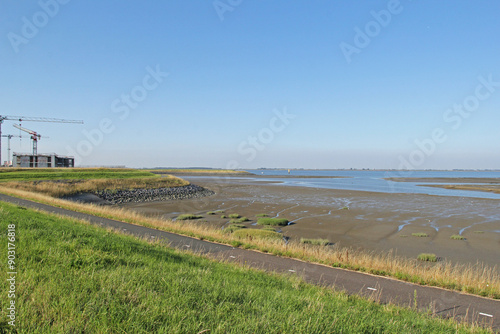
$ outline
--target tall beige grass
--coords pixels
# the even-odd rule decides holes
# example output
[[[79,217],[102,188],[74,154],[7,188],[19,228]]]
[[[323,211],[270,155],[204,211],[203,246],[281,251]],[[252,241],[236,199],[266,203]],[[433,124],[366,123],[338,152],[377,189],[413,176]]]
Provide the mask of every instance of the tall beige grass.
[[[295,258],[305,261],[392,277],[419,284],[436,286],[470,293],[492,298],[500,298],[500,279],[497,267],[491,267],[479,262],[475,265],[453,264],[449,262],[438,262],[434,264],[420,263],[415,259],[409,259],[395,255],[393,252],[381,253],[362,251],[348,248],[316,246],[291,242],[287,244],[280,240],[258,239],[260,238],[245,239],[225,233],[219,229],[186,221],[180,222],[148,217],[125,209],[76,203],[18,189],[7,188],[2,184],[0,188],[0,192],[10,195],[31,200],[38,202],[107,218],[110,218],[148,227],[216,242],[223,243],[248,249],[253,249],[281,256]]]
[[[174,176],[169,175],[164,177],[144,178],[112,179],[111,178],[105,179],[71,180],[51,181],[52,180],[42,181],[15,181],[5,182],[1,184],[4,187],[43,194],[58,198],[82,192],[87,192],[105,190],[132,189],[151,188],[174,187],[188,185],[189,182]]]

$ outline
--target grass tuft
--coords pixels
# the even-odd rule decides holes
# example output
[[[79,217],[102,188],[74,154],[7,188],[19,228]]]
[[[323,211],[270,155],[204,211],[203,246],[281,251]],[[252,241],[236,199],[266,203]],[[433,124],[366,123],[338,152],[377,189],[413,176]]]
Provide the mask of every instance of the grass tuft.
[[[245,222],[250,221],[247,217],[242,217],[238,219],[232,219],[231,218],[230,223],[234,223],[237,224]]]
[[[419,237],[428,237],[428,234],[420,232],[416,233],[412,233],[412,236]]]
[[[177,220],[193,220],[202,218],[204,217],[200,215],[190,214],[182,214],[177,217]]]
[[[319,238],[320,239],[301,238],[300,241],[300,243],[305,244],[317,245],[322,246],[326,246],[331,242],[327,239],[323,239]]]
[[[257,222],[257,224],[262,225],[281,226],[287,226],[289,221],[287,219],[281,218],[259,218]]]
[[[257,214],[254,216],[259,217],[268,217],[268,214],[262,213],[261,214]]]
[[[268,239],[282,241],[282,235],[276,232],[260,229],[240,229],[234,232],[233,231],[233,235],[239,238],[246,239]]]
[[[417,256],[417,258],[418,260],[423,261],[433,262],[437,262],[437,256],[435,254],[431,253],[422,253]]]
[[[214,215],[224,213],[224,210],[217,210],[215,211],[210,211],[206,213],[209,215]]]
[[[450,239],[455,240],[465,240],[465,237],[464,237],[460,235],[452,235],[450,238]]]
[[[230,213],[229,218],[236,219],[240,218],[241,216],[238,214],[231,214]]]

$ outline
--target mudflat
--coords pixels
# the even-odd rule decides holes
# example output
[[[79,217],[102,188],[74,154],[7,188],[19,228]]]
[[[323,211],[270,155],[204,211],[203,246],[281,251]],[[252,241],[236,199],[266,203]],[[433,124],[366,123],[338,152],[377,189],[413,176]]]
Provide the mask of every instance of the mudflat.
[[[436,196],[417,194],[396,194],[289,186],[276,182],[271,183],[263,180],[240,178],[210,177],[190,179],[186,177],[189,181],[214,191],[215,195],[197,199],[127,204],[119,205],[148,215],[172,219],[183,213],[191,213],[204,216],[196,221],[200,224],[208,224],[221,228],[229,224],[229,214],[236,214],[247,217],[250,221],[242,223],[249,228],[262,228],[256,224],[259,215],[265,214],[271,217],[287,218],[291,223],[287,226],[275,228],[285,236],[296,240],[302,237],[327,239],[333,244],[377,252],[387,252],[392,251],[399,255],[415,259],[419,253],[434,253],[440,258],[456,263],[468,263],[475,264],[479,262],[498,267],[500,255],[500,213],[498,200],[461,197]],[[464,240],[451,239],[451,235],[462,235]],[[425,233],[428,237],[416,237],[412,233]]]
[[[450,189],[462,190],[475,191],[490,192],[500,194],[500,184],[478,184],[470,185],[464,184],[460,184],[458,185],[424,185],[426,186],[439,188]]]
[[[448,178],[444,177],[436,178],[431,178],[409,177],[392,177],[390,178],[384,178],[387,180],[397,182],[412,182],[435,183],[481,183],[496,184],[500,184],[500,178],[484,178],[486,177],[478,178],[471,178],[473,177],[465,178]]]

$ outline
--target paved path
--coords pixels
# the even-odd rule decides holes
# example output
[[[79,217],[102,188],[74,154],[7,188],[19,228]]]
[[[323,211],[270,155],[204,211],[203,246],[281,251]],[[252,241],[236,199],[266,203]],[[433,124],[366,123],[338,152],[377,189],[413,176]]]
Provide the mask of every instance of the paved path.
[[[244,263],[252,267],[265,270],[298,275],[302,277],[308,282],[321,285],[332,286],[340,290],[344,290],[349,294],[356,294],[372,298],[383,303],[392,302],[401,305],[414,307],[415,299],[418,308],[428,310],[430,306],[434,313],[443,317],[454,317],[471,321],[477,321],[500,332],[500,300],[493,300],[438,288],[421,286],[388,278],[319,265],[257,252],[209,242],[175,234],[73,211],[54,207],[0,194],[0,201],[8,202],[31,208],[85,220],[91,223],[105,227],[111,227],[140,237],[153,238],[167,241],[172,247],[180,249],[187,249],[231,262]]]

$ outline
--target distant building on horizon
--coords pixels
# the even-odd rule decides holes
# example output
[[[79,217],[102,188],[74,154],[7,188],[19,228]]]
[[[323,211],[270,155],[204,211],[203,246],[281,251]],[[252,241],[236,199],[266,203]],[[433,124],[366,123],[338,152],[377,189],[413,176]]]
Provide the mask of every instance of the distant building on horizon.
[[[70,168],[74,167],[74,157],[70,156],[60,156],[54,153],[43,154],[39,154],[35,155],[26,153],[18,153],[14,152],[13,157],[13,167],[21,167],[42,168],[46,168],[65,167]]]

